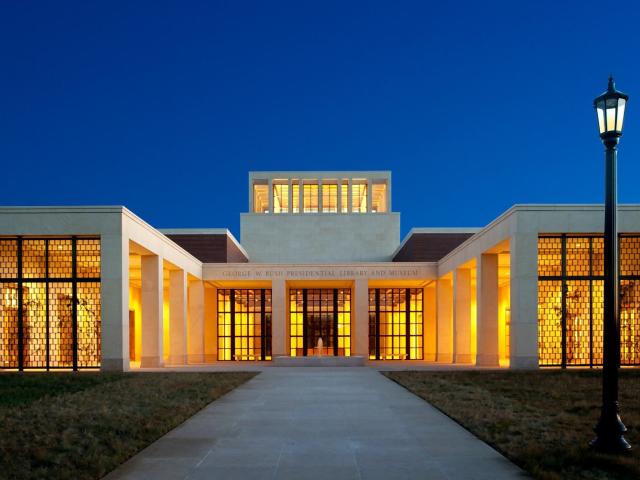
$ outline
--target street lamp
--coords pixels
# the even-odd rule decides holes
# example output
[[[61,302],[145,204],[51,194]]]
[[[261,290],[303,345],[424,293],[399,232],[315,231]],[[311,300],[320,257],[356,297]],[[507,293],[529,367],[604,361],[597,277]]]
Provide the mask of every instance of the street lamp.
[[[625,110],[628,96],[616,90],[613,77],[609,76],[607,91],[593,101],[597,114],[600,137],[605,147],[605,224],[604,247],[604,330],[602,402],[600,418],[595,428],[596,438],[592,440],[591,446],[600,451],[614,453],[630,451],[631,447],[623,435],[626,429],[619,416],[618,399],[618,374],[620,359],[620,350],[618,276],[618,239],[616,218],[617,202],[617,145],[621,136]]]

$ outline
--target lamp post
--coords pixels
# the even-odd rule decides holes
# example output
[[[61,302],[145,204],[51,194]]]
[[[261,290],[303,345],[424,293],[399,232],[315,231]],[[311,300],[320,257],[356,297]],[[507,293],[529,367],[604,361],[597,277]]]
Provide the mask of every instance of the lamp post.
[[[595,428],[596,436],[591,443],[592,447],[602,452],[616,453],[629,451],[631,447],[623,435],[626,429],[619,416],[618,399],[618,376],[620,357],[618,254],[618,239],[616,218],[617,202],[617,146],[622,133],[623,120],[628,96],[616,90],[613,78],[609,76],[608,90],[594,100],[594,106],[596,110],[600,136],[605,147],[605,224],[604,247],[604,338],[602,384],[602,402],[600,418]]]

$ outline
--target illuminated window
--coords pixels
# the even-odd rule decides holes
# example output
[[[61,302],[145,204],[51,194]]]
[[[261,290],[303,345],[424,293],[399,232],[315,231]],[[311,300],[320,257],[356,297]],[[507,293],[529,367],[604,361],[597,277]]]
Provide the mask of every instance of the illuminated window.
[[[17,368],[19,365],[19,331],[18,316],[20,296],[17,282],[0,282],[0,367],[5,368]]]
[[[322,355],[350,356],[351,294],[350,289],[291,289],[289,293],[290,327],[290,356],[310,356],[316,354],[320,338],[322,340]]]
[[[423,290],[419,288],[391,288],[389,289],[369,289],[369,358],[387,360],[423,359]]]
[[[46,277],[46,240],[38,240],[26,239],[22,241],[22,275],[26,278],[42,278]]]
[[[100,239],[77,239],[76,252],[77,260],[76,265],[78,278],[99,278],[101,273],[100,270],[100,258],[101,256]]]
[[[253,213],[268,213],[268,184],[253,184]]]
[[[562,335],[561,331],[562,315],[562,282],[554,280],[538,281],[538,352],[540,365],[560,365],[562,362]]]
[[[355,181],[352,185],[352,213],[367,213],[367,183],[355,183]]]
[[[303,203],[304,213],[318,213],[318,183],[305,183],[303,186]]]
[[[101,361],[100,255],[100,239],[57,238],[53,239],[16,239],[0,239],[0,368],[17,368],[21,369],[38,368],[48,369],[61,368],[99,368]]]
[[[48,260],[48,273],[50,278],[70,278],[72,275],[72,241],[63,239],[59,240],[55,239],[48,242],[47,254]]]
[[[640,277],[640,236],[622,236],[620,240],[619,254],[620,258],[620,274],[624,276],[635,276]]]
[[[603,269],[603,236],[556,235],[552,236],[541,236],[538,241],[538,342],[539,364],[543,366],[586,366],[601,365],[603,357],[604,274]],[[640,279],[627,265],[640,265],[640,256],[628,246],[640,241],[639,236],[621,236],[620,241],[620,309],[621,365],[640,365]],[[624,250],[629,252],[625,257]]]
[[[77,317],[78,367],[89,367],[95,364],[95,359],[99,358],[101,349],[101,326],[100,317],[101,307],[100,282],[82,282],[77,284]]]
[[[50,346],[50,365],[52,368],[59,367],[65,367],[70,368],[73,364],[73,354],[74,350],[73,341],[73,293],[71,283],[65,282],[54,282],[49,284],[49,311],[50,327],[49,332],[50,336],[49,340]],[[33,289],[38,284],[25,284],[30,296]],[[29,360],[33,361],[34,351],[28,355],[25,355],[25,361]],[[29,325],[30,334],[32,338],[35,332],[33,328]],[[38,318],[32,315],[30,310],[28,317]],[[44,320],[38,323],[42,325],[47,324]],[[45,339],[45,334],[40,337]],[[29,365],[32,366],[44,366],[42,365]],[[29,366],[25,362],[25,367]]]
[[[300,194],[299,185],[297,181],[295,181],[292,185],[292,212],[295,213],[299,213],[300,209],[299,207],[300,201]]]
[[[18,274],[17,240],[13,239],[0,239],[0,278],[17,278]]]
[[[387,187],[386,183],[374,183],[372,186],[372,212],[385,213],[387,210]]]
[[[621,364],[626,365],[640,365],[640,278],[633,280],[621,280],[620,291],[621,304],[620,305],[620,332],[621,354]]]
[[[343,180],[342,182],[341,197],[341,212],[344,213],[348,213],[348,200],[349,192],[348,187],[349,185],[347,180]]]
[[[217,297],[218,301],[218,360],[271,360],[271,325],[272,305],[270,289],[219,289]]]
[[[562,274],[562,239],[559,237],[540,237],[538,241],[538,276],[558,276]]]
[[[289,184],[273,184],[273,209],[274,213],[289,213]]]
[[[619,254],[620,258],[620,273],[621,277],[620,288],[620,329],[621,365],[640,365],[640,236],[633,236],[622,236],[620,240]]]
[[[337,184],[327,184],[323,183],[322,188],[322,212],[327,213],[337,213]]]

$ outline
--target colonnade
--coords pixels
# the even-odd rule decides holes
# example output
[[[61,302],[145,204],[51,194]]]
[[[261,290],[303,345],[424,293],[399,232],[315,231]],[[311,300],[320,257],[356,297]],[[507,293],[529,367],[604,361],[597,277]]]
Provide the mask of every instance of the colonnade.
[[[531,234],[511,237],[507,252],[486,251],[456,266],[442,276],[423,285],[423,360],[432,362],[470,364],[485,367],[537,368],[537,237]],[[174,266],[168,268],[168,311],[165,288],[167,267],[161,255],[142,255],[141,259],[141,351],[139,356],[141,367],[159,367],[165,363],[175,365],[215,361],[217,349],[216,293],[213,287],[206,288],[203,281]],[[380,280],[371,285],[369,278],[356,278],[351,281],[351,355],[369,356],[369,288],[378,288]],[[263,281],[261,288],[272,288],[272,357],[290,355],[288,316],[288,278],[269,279],[270,286]],[[165,355],[162,348],[169,348],[169,356]],[[248,279],[246,288],[254,288]],[[169,329],[167,342],[164,328]],[[169,322],[163,317],[168,314]]]
[[[169,335],[169,349],[168,364],[181,365],[189,363],[200,363],[205,361],[204,349],[205,343],[205,298],[204,283],[198,279],[190,279],[186,271],[178,268],[170,268],[169,273],[168,291]],[[140,366],[144,368],[160,367],[164,365],[165,312],[164,303],[164,259],[158,255],[141,255],[141,343]]]

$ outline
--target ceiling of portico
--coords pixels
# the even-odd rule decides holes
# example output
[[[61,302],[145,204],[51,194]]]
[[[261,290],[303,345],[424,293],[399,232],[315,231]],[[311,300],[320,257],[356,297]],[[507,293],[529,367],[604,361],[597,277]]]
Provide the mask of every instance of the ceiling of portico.
[[[141,262],[142,256],[138,254],[129,254],[129,283],[131,287],[141,288]],[[164,261],[163,264],[163,283],[166,288],[168,286],[170,271],[178,268],[170,262]]]

